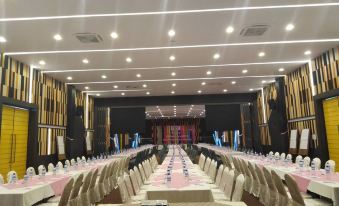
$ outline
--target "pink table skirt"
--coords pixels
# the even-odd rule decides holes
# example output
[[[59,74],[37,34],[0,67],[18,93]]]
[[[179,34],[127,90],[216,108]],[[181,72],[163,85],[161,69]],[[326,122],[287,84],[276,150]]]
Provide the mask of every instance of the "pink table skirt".
[[[325,183],[329,183],[333,182],[335,183],[339,183],[339,174],[322,175],[320,171],[317,171],[313,176],[309,171],[307,172],[302,172],[298,171],[290,174],[294,177],[301,192],[307,192],[307,189],[311,181],[312,180],[317,181],[321,181]]]

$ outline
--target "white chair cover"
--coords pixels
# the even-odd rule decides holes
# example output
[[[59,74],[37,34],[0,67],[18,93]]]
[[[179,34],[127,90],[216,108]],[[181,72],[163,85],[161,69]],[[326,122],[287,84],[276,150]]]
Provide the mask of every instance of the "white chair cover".
[[[206,160],[205,156],[201,153],[201,155],[200,155],[198,164],[201,170],[204,170],[205,160]]]
[[[275,205],[276,202],[278,202],[278,197],[277,190],[274,184],[271,174],[266,168],[267,167],[263,167],[263,170],[264,176],[268,186],[269,200],[268,204],[264,204],[267,205]]]
[[[139,185],[138,184],[137,179],[135,175],[134,170],[130,169],[130,177],[133,188],[135,194],[138,194],[140,191]]]
[[[250,173],[251,171],[252,179],[252,186],[251,195],[252,193],[255,197],[259,197],[260,189],[260,182],[257,174],[255,168],[251,162],[248,162],[248,166]]]
[[[54,169],[54,164],[53,163],[49,163],[48,166],[48,172],[52,173]]]
[[[209,172],[208,175],[212,181],[213,184],[215,181],[216,170],[217,166],[217,162],[214,160],[213,160],[210,166]]]
[[[95,193],[96,186],[95,188],[96,184],[98,175],[98,169],[96,169],[93,173],[89,187],[88,192],[87,191],[89,199],[91,204],[92,205],[96,203],[96,191]]]
[[[31,174],[36,175],[35,169],[33,167],[29,167],[26,169],[26,173],[27,175]]]
[[[224,166],[221,164],[218,169],[218,171],[216,177],[215,183],[219,188],[221,178],[224,170]]]
[[[320,159],[316,157],[316,159],[315,157],[312,161],[314,164],[316,169],[319,170],[321,167],[321,160]]]
[[[276,187],[278,196],[278,202],[276,202],[276,205],[279,206],[286,206],[290,204],[290,201],[285,188],[281,179],[279,175],[273,170],[272,169],[271,173],[275,187]]]
[[[259,200],[263,205],[267,205],[269,203],[269,199],[268,186],[266,182],[266,180],[262,171],[258,166],[256,163],[255,168],[255,169],[257,173],[258,179],[259,177],[260,187]]]
[[[86,176],[84,179],[83,184],[80,191],[79,196],[78,205],[86,205],[86,206],[90,205],[90,199],[88,193],[89,188],[91,183],[92,175],[93,172],[91,170]]]
[[[141,163],[140,163],[138,167],[139,167],[139,172],[140,172],[143,183],[145,183],[146,179],[146,177],[145,172]]]
[[[243,169],[245,173],[244,175],[245,179],[245,184],[244,188],[247,192],[251,193],[252,190],[253,178],[249,170],[247,163],[242,159],[240,159],[241,164]]]
[[[244,187],[245,178],[244,175],[240,174],[236,179],[236,181],[234,191],[232,197],[232,201],[241,201],[243,193]]]
[[[69,196],[69,201],[68,205],[71,206],[77,206],[78,204],[79,192],[81,187],[83,183],[83,175],[84,177],[83,173],[79,175],[76,179],[73,186],[70,197]]]
[[[136,177],[139,188],[143,185],[143,183],[139,170],[136,166],[134,166],[134,170],[133,168]]]
[[[224,170],[224,171],[221,178],[220,183],[218,187],[221,191],[224,191],[225,186],[226,186],[228,175],[229,174],[227,174],[229,170],[227,166]]]
[[[209,158],[207,158],[205,163],[204,170],[205,174],[208,174],[209,168],[211,163],[211,159]]]
[[[234,183],[234,170],[231,170],[227,172],[226,184],[224,185],[228,185],[224,187],[224,194],[227,200],[231,200],[232,194]]]

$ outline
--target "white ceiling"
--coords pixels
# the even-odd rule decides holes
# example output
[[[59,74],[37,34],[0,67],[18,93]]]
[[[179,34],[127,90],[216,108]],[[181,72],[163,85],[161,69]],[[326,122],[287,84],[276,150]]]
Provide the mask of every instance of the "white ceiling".
[[[0,50],[21,61],[39,68],[50,75],[62,81],[75,85],[78,90],[86,91],[84,87],[90,87],[87,91],[91,94],[100,94],[100,97],[121,97],[122,91],[127,96],[146,96],[148,91],[150,96],[199,94],[198,90],[203,94],[222,94],[226,88],[228,93],[243,93],[257,90],[275,78],[292,71],[309,59],[318,55],[330,48],[338,45],[339,27],[335,26],[339,20],[339,1],[306,0],[300,1],[285,0],[267,1],[251,1],[187,0],[183,1],[175,0],[168,1],[152,0],[122,0],[78,1],[10,0],[12,1],[0,0],[0,35],[7,39],[7,43],[0,43]],[[270,27],[264,35],[257,37],[243,37],[238,35],[243,27],[258,24],[264,24]],[[82,44],[73,35],[84,32],[98,33],[103,39],[101,43],[94,44]],[[234,32],[228,35],[224,29],[231,24],[235,28]],[[296,25],[294,30],[287,32],[284,27],[289,23]],[[170,39],[167,34],[170,29],[177,31],[174,38]],[[63,41],[56,41],[52,38],[57,33],[62,35]],[[115,30],[120,36],[116,39],[112,39],[109,34]],[[173,14],[139,13],[141,12],[173,12]],[[214,53],[220,53],[218,61],[213,58]],[[257,57],[262,50],[266,53],[265,57]],[[86,65],[81,62],[85,57],[90,61]],[[39,60],[44,60],[47,65],[39,66]],[[303,55],[307,49],[313,53],[308,56]],[[125,62],[126,57],[131,57],[133,61],[129,63]],[[176,57],[175,62],[168,59],[172,54]],[[74,15],[103,15],[107,16],[78,16]],[[332,2],[336,5],[320,5]],[[278,68],[284,68],[285,72],[279,72]],[[249,70],[245,75],[241,72],[245,69]],[[276,6],[285,6],[284,8],[272,8]],[[102,79],[101,75],[106,75],[107,79]],[[211,75],[207,75],[206,71],[211,71]],[[142,74],[139,79],[135,74]],[[172,71],[177,76],[171,76]],[[237,81],[232,86],[231,81]],[[66,77],[73,77],[68,81]],[[116,89],[112,85],[119,85]],[[217,12],[216,9],[225,9]],[[207,82],[203,87],[202,82]],[[146,88],[141,86],[147,84]],[[172,87],[173,82],[176,86]]]
[[[199,117],[200,118],[205,117],[205,106],[203,105],[172,105],[168,106],[150,106],[146,107],[146,117],[147,119],[168,118],[195,118]]]

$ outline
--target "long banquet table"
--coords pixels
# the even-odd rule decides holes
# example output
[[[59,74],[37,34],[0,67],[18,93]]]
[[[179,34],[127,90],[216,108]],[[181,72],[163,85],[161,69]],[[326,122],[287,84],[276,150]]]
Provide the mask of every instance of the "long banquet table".
[[[153,145],[146,145],[140,147],[136,149],[132,149],[126,150],[121,153],[112,156],[108,159],[98,160],[89,164],[88,163],[84,166],[73,167],[69,168],[69,172],[65,173],[63,169],[62,169],[56,174],[47,173],[45,177],[34,176],[29,180],[25,183],[23,180],[19,180],[14,184],[6,184],[0,185],[0,205],[23,206],[29,206],[34,204],[44,199],[57,195],[61,195],[66,184],[70,178],[74,178],[83,173],[87,173],[92,170],[99,169],[99,174],[101,168],[105,165],[111,163],[111,162],[123,157],[133,157],[139,152],[153,147]]]

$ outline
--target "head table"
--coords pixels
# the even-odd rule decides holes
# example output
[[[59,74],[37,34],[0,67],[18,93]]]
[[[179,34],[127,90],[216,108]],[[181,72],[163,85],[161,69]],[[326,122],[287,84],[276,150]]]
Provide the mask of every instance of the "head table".
[[[92,170],[99,169],[99,175],[101,169],[105,165],[110,164],[111,162],[123,157],[133,157],[139,152],[153,147],[153,145],[146,145],[140,147],[136,149],[132,149],[126,150],[118,154],[110,156],[106,159],[98,160],[87,163],[84,166],[70,167],[68,172],[65,172],[64,169],[61,169],[55,174],[49,172],[44,176],[35,175],[27,181],[19,180],[15,183],[6,184],[0,185],[0,205],[23,206],[29,206],[34,204],[44,199],[54,196],[61,195],[66,184],[70,178],[75,178],[82,173],[86,174]]]

